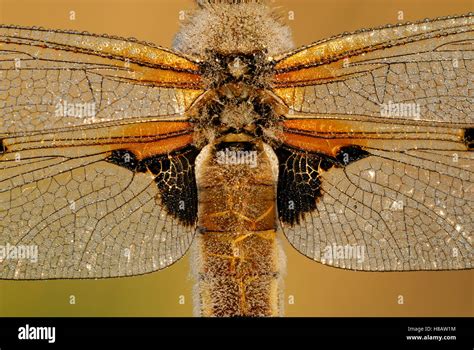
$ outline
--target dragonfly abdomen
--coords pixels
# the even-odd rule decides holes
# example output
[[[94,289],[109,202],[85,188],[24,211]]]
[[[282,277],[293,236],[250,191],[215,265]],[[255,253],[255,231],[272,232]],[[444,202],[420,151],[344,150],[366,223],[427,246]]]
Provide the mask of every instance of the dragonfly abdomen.
[[[194,271],[197,282],[195,290],[197,314],[204,316],[276,316],[281,314],[281,270],[283,255],[279,249],[276,232],[275,181],[270,159],[261,144],[236,142],[234,143],[222,143],[203,152],[201,163],[197,169],[197,175],[199,196],[198,219],[200,231],[195,242],[194,257]]]

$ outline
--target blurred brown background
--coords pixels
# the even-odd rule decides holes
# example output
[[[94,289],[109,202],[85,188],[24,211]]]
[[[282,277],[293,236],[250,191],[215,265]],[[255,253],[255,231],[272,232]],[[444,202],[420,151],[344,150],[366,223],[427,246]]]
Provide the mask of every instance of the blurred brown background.
[[[351,272],[320,265],[300,255],[285,242],[287,256],[286,301],[292,295],[295,304],[286,304],[286,315],[292,316],[474,316],[473,295],[474,271],[442,272],[382,273]],[[18,281],[0,281],[0,316],[192,316],[192,282],[189,277],[189,262],[187,257],[168,269],[144,276],[101,280],[78,280],[26,282]],[[193,7],[191,0],[28,0],[0,0],[0,24],[33,25],[54,28],[72,29],[137,38],[170,47],[174,33],[178,30],[180,13]],[[473,12],[473,2],[469,0],[379,0],[274,0],[275,4],[287,19],[291,10],[295,20],[288,20],[297,45],[306,44],[325,37],[347,31],[397,22],[401,10],[406,22],[424,18]],[[397,304],[399,294],[404,297],[404,305]],[[70,295],[75,296],[75,305],[70,304]]]

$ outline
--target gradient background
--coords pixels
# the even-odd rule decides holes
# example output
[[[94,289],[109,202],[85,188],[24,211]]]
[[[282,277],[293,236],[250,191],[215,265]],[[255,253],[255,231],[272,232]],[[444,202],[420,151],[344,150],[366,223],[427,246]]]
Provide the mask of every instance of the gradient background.
[[[347,271],[321,265],[302,256],[282,238],[287,255],[286,302],[285,312],[288,316],[474,316],[473,296],[474,271],[381,273]],[[192,316],[192,281],[189,276],[189,261],[186,257],[166,270],[144,276],[101,280],[23,281],[0,281],[0,316]],[[54,28],[84,30],[91,32],[137,38],[170,47],[174,33],[179,29],[179,13],[193,7],[192,0],[23,0],[0,0],[0,24],[33,25]],[[288,19],[288,11],[294,11],[294,20],[288,22],[293,31],[295,41],[298,46],[342,32],[397,22],[399,11],[403,11],[405,21],[412,21],[428,17],[466,13],[473,10],[473,2],[460,0],[402,0],[274,0],[283,16]],[[398,295],[403,295],[404,305],[398,305]],[[76,305],[69,304],[71,294],[75,296]],[[70,20],[70,11],[75,11],[75,20]],[[294,304],[288,304],[288,296],[293,296]]]

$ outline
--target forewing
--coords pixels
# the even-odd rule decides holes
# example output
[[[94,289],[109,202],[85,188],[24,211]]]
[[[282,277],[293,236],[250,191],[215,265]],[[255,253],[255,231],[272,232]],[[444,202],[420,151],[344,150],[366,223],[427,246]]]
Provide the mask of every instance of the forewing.
[[[282,123],[281,148],[276,150],[280,161],[278,195],[280,220],[283,230],[293,246],[308,257],[336,267],[373,271],[445,270],[472,268],[472,234],[474,227],[474,156],[472,151],[473,105],[473,16],[468,15],[358,32],[337,37],[314,44],[278,59],[275,64],[274,91],[290,109]]]
[[[471,102],[473,85],[472,76],[474,70],[473,27],[474,16],[465,16],[440,19],[358,32],[333,38],[322,42],[316,43],[278,60],[275,64],[274,90],[295,114],[304,113],[326,117],[342,114],[348,116],[364,118],[368,116],[377,118],[381,116],[381,105],[392,103],[414,103],[420,106],[423,120],[453,123],[471,123],[474,110]]]
[[[198,68],[195,62],[160,48],[130,40],[85,34],[13,27],[0,27],[0,198],[0,279],[98,278],[135,275],[155,271],[170,265],[184,254],[193,240],[197,202],[194,175],[194,160],[198,152],[192,145],[192,125],[186,121],[188,108],[201,92]],[[95,113],[86,116],[81,106],[88,103],[95,104]]]
[[[161,48],[128,39],[70,32],[18,27],[0,26],[0,112],[3,117],[0,121],[1,132],[33,131],[105,121],[125,119],[174,115],[178,117],[184,113],[197,96],[201,94],[201,80],[197,64],[185,58]],[[94,113],[78,117],[62,111],[81,106],[92,106]]]

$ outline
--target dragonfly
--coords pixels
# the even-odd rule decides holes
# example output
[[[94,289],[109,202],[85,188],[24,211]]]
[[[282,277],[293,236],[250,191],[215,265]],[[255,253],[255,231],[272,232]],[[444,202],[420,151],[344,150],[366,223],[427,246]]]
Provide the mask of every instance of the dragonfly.
[[[172,50],[134,39],[80,32],[0,25],[0,279],[27,280],[107,278],[134,276],[154,272],[172,265],[190,251],[195,282],[195,311],[200,316],[277,316],[283,313],[284,254],[279,241],[286,238],[297,251],[314,261],[334,267],[358,271],[403,271],[472,269],[473,191],[473,14],[452,16],[344,33],[294,50],[290,32],[264,1],[201,1],[177,34]]]

